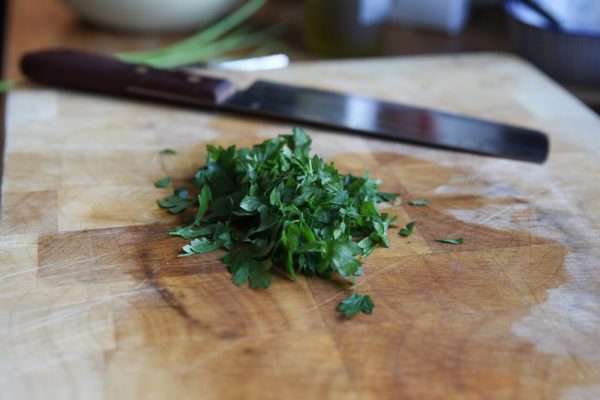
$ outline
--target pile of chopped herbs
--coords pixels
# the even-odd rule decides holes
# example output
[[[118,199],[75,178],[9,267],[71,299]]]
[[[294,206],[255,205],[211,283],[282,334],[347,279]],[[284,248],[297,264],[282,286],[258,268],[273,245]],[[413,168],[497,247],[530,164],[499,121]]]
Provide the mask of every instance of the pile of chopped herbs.
[[[183,246],[181,258],[223,249],[228,252],[222,259],[231,273],[235,284],[242,285],[248,282],[251,288],[264,289],[270,285],[273,269],[284,271],[293,281],[300,274],[330,279],[336,275],[354,282],[354,277],[362,275],[361,260],[379,246],[388,247],[388,229],[395,218],[379,212],[377,203],[394,200],[396,195],[380,192],[378,182],[367,176],[341,175],[332,163],[327,163],[317,156],[309,156],[311,138],[299,128],[293,128],[293,135],[282,135],[249,148],[207,146],[206,165],[195,173],[193,183],[199,193],[197,198],[192,196],[187,188],[179,188],[158,204],[175,215],[193,207],[196,215],[187,224],[168,231],[170,235],[179,236],[191,242]],[[375,306],[369,296],[355,293],[340,302],[336,309],[348,318],[361,311],[370,314]],[[414,226],[414,221],[401,232],[402,237],[410,235]],[[159,187],[165,182],[157,181]]]
[[[363,257],[371,253],[377,246],[388,246],[387,229],[394,219],[378,212],[377,203],[394,199],[394,195],[380,192],[378,183],[366,176],[341,175],[332,163],[328,164],[318,157],[309,155],[311,138],[297,127],[291,135],[282,135],[249,148],[207,146],[208,155],[205,166],[197,172],[193,180],[199,191],[198,199],[190,198],[188,190],[181,188],[158,204],[173,213],[179,213],[190,207],[198,207],[196,217],[187,225],[168,231],[170,235],[180,236],[191,241],[183,247],[183,256],[205,253],[220,249],[229,251],[223,260],[232,274],[234,283],[241,285],[247,282],[254,288],[268,288],[273,268],[282,268],[292,280],[299,274],[329,278],[335,275],[351,279],[362,274],[361,263],[357,256]],[[373,307],[370,298],[354,295],[352,301],[344,300],[338,309],[349,317],[360,311],[370,313]]]

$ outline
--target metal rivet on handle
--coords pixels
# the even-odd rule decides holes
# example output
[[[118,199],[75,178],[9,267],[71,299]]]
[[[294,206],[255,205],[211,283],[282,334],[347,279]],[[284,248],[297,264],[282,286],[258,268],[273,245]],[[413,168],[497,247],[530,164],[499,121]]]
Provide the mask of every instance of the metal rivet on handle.
[[[148,68],[148,67],[142,65],[138,65],[137,67],[136,65],[135,72],[138,74],[142,75],[147,73],[149,69]]]
[[[199,76],[195,75],[188,75],[187,77],[187,81],[191,83],[198,83],[203,79]]]

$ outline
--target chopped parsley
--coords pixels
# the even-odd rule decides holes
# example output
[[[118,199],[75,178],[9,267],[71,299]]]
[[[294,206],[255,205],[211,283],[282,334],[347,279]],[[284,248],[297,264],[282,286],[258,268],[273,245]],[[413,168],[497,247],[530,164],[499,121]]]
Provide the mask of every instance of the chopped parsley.
[[[166,188],[171,182],[171,178],[169,177],[165,177],[161,179],[154,182],[155,187],[160,188]]]
[[[435,239],[436,243],[437,242],[454,245],[459,245],[464,243],[463,238],[461,237],[457,238],[447,238]]]
[[[413,229],[416,224],[415,220],[407,224],[405,228],[399,230],[399,234],[404,237],[407,237],[411,235],[413,231]]]
[[[164,200],[158,201],[159,206],[168,209],[169,213],[176,214],[181,213],[193,204],[194,204],[194,199],[189,198],[189,194],[187,188],[177,188],[172,195],[167,196]]]
[[[337,311],[341,312],[346,318],[352,317],[361,311],[366,314],[371,314],[375,306],[371,299],[369,295],[353,294],[348,297],[342,300],[337,307]]]
[[[206,165],[195,173],[192,184],[200,193],[197,197],[189,196],[188,190],[181,187],[158,204],[174,215],[192,207],[198,207],[194,217],[188,224],[168,231],[169,235],[178,236],[191,241],[183,247],[183,257],[224,249],[227,253],[222,260],[232,275],[233,282],[238,285],[247,284],[253,288],[264,289],[270,285],[273,268],[281,268],[294,281],[299,273],[328,279],[336,275],[354,282],[354,278],[362,274],[361,260],[379,246],[388,247],[387,230],[395,218],[379,212],[377,204],[383,201],[393,201],[396,195],[379,192],[379,183],[368,176],[341,175],[332,163],[327,163],[319,157],[309,155],[311,139],[303,130],[294,127],[292,135],[282,135],[249,148],[207,146]],[[370,296],[355,294],[339,303],[338,310],[348,318],[360,311],[370,314],[374,306]]]
[[[429,200],[425,198],[420,198],[418,199],[414,199],[409,201],[409,204],[413,206],[425,206],[429,204]]]

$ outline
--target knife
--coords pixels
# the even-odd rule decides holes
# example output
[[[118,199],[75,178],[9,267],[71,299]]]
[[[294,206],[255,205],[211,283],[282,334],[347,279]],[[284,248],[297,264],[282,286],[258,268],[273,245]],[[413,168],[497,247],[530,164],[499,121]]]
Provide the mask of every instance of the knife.
[[[205,69],[211,69],[235,71],[253,71],[270,70],[284,68],[289,65],[289,57],[284,54],[272,54],[270,55],[222,60],[217,60],[193,64],[178,68],[180,70],[194,74],[204,72]]]
[[[142,65],[125,63],[116,58],[66,49],[52,49],[26,54],[21,61],[21,68],[24,74],[32,79],[43,83],[112,95],[164,101],[197,107],[214,109],[309,124],[423,145],[531,162],[542,163],[547,157],[549,144],[547,136],[537,131],[436,111],[353,95],[332,92],[259,80],[243,90],[238,90],[230,80],[172,70],[156,69]]]

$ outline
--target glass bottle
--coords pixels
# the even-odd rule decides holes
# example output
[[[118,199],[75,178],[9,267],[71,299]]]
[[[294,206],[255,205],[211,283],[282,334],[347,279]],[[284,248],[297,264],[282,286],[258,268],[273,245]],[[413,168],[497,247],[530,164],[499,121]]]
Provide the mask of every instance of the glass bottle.
[[[376,54],[382,49],[385,27],[392,5],[393,0],[305,0],[305,39],[307,47],[312,51],[323,56],[342,57],[365,56]]]

